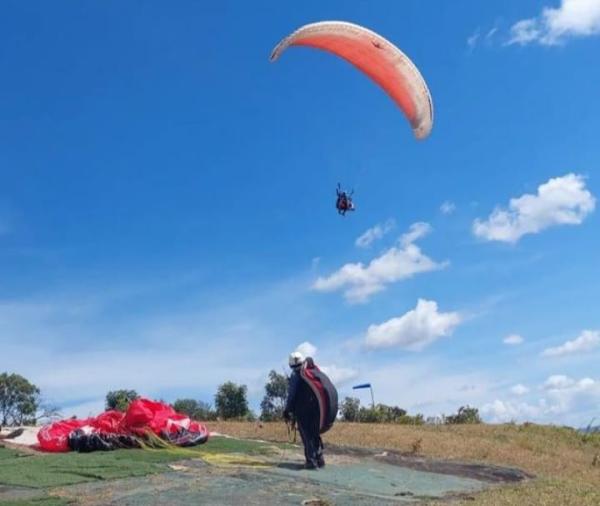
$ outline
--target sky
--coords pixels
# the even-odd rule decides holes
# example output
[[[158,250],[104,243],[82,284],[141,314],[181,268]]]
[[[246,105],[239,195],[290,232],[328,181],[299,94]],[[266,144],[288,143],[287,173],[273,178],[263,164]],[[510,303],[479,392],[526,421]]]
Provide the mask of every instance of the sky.
[[[298,348],[313,355],[335,381],[342,397],[355,394],[367,405],[370,394],[350,388],[358,382],[372,382],[375,400],[432,416],[454,412],[462,405],[476,406],[487,422],[526,421],[583,426],[600,415],[600,278],[597,198],[600,193],[600,65],[600,0],[406,1],[205,2],[185,1],[24,2],[5,0],[0,23],[0,370],[22,374],[40,387],[45,401],[61,406],[64,415],[97,413],[108,390],[125,387],[168,402],[184,396],[212,402],[218,384],[230,380],[247,385],[251,407],[258,408],[269,369],[284,371],[288,354]],[[269,63],[269,51],[283,37],[305,23],[329,19],[352,21],[376,31],[399,46],[419,67],[432,93],[436,117],[430,138],[417,142],[401,112],[375,84],[341,59],[310,48],[290,48],[276,64]],[[355,189],[357,211],[341,218],[334,209],[336,183]]]

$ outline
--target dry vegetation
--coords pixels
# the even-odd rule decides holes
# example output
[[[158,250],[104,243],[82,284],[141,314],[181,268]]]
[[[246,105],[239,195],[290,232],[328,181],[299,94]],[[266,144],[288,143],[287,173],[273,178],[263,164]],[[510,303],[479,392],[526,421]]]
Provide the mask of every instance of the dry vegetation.
[[[494,488],[467,500],[464,504],[477,505],[516,505],[600,506],[600,435],[586,436],[570,429],[529,424],[521,425],[406,426],[400,425],[338,423],[325,437],[325,442],[340,445],[388,449],[409,453],[416,451],[425,456],[479,462],[520,468],[538,477],[534,480],[515,486]],[[288,434],[284,423],[210,422],[211,430],[234,436],[277,441],[288,441]]]

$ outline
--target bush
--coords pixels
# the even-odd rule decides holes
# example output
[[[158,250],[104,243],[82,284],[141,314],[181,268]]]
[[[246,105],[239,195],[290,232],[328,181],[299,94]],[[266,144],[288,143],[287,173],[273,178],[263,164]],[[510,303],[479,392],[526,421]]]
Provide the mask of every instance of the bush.
[[[366,423],[386,423],[395,424],[416,425],[420,425],[424,424],[424,418],[422,414],[418,414],[414,416],[408,415],[405,410],[396,406],[389,406],[382,404],[378,404],[373,408],[360,407],[358,411],[358,421]],[[351,407],[354,408],[356,404]]]
[[[477,408],[473,408],[469,406],[461,406],[456,414],[444,417],[445,424],[478,424],[482,423],[479,412]]]
[[[407,415],[406,415],[397,419],[395,423],[399,424],[408,425],[424,425],[425,423],[424,415],[423,415],[419,413],[413,416]]]

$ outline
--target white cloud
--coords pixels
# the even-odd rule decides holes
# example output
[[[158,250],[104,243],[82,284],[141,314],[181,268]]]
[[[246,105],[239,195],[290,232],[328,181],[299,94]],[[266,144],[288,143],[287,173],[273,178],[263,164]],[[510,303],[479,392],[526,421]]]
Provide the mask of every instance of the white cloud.
[[[395,221],[392,219],[388,219],[384,224],[378,224],[364,232],[361,236],[357,238],[355,242],[356,246],[361,248],[365,248],[369,247],[372,243],[382,238],[393,229],[395,225]]]
[[[530,390],[522,384],[518,384],[513,386],[510,390],[513,394],[520,396],[527,394]]]
[[[341,367],[334,365],[325,365],[320,368],[329,376],[331,380],[338,388],[357,378],[359,375],[359,371],[353,368],[349,368]]]
[[[546,7],[538,17],[518,21],[511,28],[510,38],[508,44],[526,45],[534,42],[544,45],[557,45],[563,43],[570,37],[582,37],[600,34],[600,0],[562,0],[560,6],[555,8]]]
[[[317,352],[317,348],[312,344],[311,343],[306,341],[297,346],[296,350],[295,351],[299,352],[305,357],[312,357],[314,358]]]
[[[562,375],[556,375],[548,378],[544,384],[543,387],[549,400],[547,412],[548,416],[557,417],[568,415],[575,413],[592,413],[595,417],[600,401],[600,382],[589,377],[578,380]]]
[[[491,29],[490,29],[486,35],[486,40],[491,40],[498,31],[498,29],[499,28],[495,27]]]
[[[511,37],[508,44],[516,44],[525,45],[539,39],[541,35],[541,31],[539,26],[539,22],[535,19],[528,19],[524,20],[521,20],[515,23],[511,28]]]
[[[454,330],[462,321],[462,317],[457,312],[442,313],[438,311],[438,306],[436,302],[419,299],[416,308],[409,311],[400,317],[393,318],[381,324],[369,326],[366,336],[366,345],[371,348],[383,348],[397,346],[408,350],[419,351],[431,344],[439,338],[451,335]]]
[[[440,207],[440,211],[445,215],[449,215],[453,213],[456,209],[456,205],[453,202],[449,201],[445,201]]]
[[[467,45],[472,49],[476,46],[481,34],[479,27],[472,35],[467,38]]]
[[[516,334],[511,334],[503,339],[504,344],[512,346],[519,345],[523,343],[524,339],[520,335]]]
[[[584,330],[580,336],[573,340],[567,341],[562,345],[555,347],[545,349],[542,353],[542,356],[549,357],[555,357],[591,351],[600,347],[600,331]]]
[[[490,422],[495,423],[504,423],[512,421],[519,421],[533,419],[537,418],[542,411],[542,407],[523,402],[518,402],[504,401],[496,399],[495,401],[483,405],[481,409],[481,413],[484,418]]]
[[[428,223],[422,222],[416,222],[410,226],[408,231],[400,237],[400,243],[404,248],[412,244],[416,241],[426,236],[432,232],[432,227]]]
[[[341,367],[334,364],[325,365],[319,366],[329,377],[331,380],[338,388],[358,377],[359,371],[356,369],[348,367]],[[295,351],[299,352],[305,357],[310,357],[315,358],[318,348],[311,343],[306,341],[297,346]]]
[[[595,198],[586,188],[584,178],[580,175],[571,173],[564,176],[551,179],[538,187],[537,194],[526,194],[510,200],[508,209],[496,208],[487,220],[475,219],[473,226],[473,231],[476,236],[489,241],[499,241],[511,243],[515,243],[524,235],[538,233],[547,228],[559,225],[579,225],[595,208]]]
[[[447,262],[437,263],[424,254],[414,242],[431,232],[431,226],[426,223],[415,223],[410,228],[408,232],[402,235],[397,245],[387,250],[380,256],[374,259],[366,266],[362,263],[348,263],[328,277],[319,277],[313,285],[313,289],[323,292],[329,292],[344,290],[344,296],[349,302],[354,303],[367,302],[370,296],[385,289],[388,284],[407,279],[417,274],[442,269],[447,266]]]
[[[490,29],[481,30],[481,28],[477,28],[467,39],[466,41],[468,48],[472,51],[479,45],[484,44],[488,46],[492,43],[492,40],[497,32],[498,32],[498,28],[495,26]]]
[[[577,380],[565,375],[554,375],[547,378],[540,388],[544,396],[534,400],[516,402],[497,399],[484,405],[481,410],[483,416],[489,421],[497,423],[512,421],[523,421],[528,420],[543,423],[560,423],[569,424],[575,427],[580,427],[588,421],[590,416],[595,416],[600,400],[600,381],[589,378]],[[521,385],[517,385],[510,390],[513,394],[523,396],[531,391]]]
[[[587,390],[596,386],[600,386],[600,383],[590,378],[584,378],[578,381],[575,380],[565,375],[553,375],[546,380],[543,386],[544,389],[552,392],[569,391],[582,391]]]
[[[575,381],[569,377],[564,375],[553,375],[548,378],[544,383],[543,388],[547,390],[563,390],[572,387],[575,383]]]

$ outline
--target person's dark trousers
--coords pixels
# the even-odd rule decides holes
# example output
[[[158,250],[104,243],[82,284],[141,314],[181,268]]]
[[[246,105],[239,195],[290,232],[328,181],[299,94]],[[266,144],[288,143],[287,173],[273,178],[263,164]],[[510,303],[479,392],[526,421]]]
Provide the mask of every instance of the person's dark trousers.
[[[307,467],[312,468],[322,467],[324,465],[324,461],[322,451],[322,443],[319,432],[319,420],[317,416],[313,418],[303,419],[298,419],[298,426],[304,448],[305,458]]]

